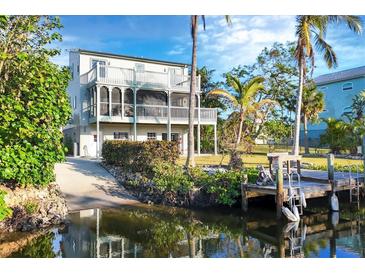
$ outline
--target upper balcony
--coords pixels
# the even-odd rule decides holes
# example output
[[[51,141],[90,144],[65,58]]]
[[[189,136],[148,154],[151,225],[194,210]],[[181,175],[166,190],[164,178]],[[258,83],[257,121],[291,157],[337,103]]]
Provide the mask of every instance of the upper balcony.
[[[98,65],[93,68],[89,71],[81,76],[81,83],[84,84],[91,85],[97,83],[108,85],[127,86],[131,87],[134,86],[138,88],[151,89],[173,90],[185,92],[190,92],[190,75],[180,75],[176,74],[171,71],[165,72],[145,71],[139,71],[132,69],[98,64]],[[200,92],[200,75],[199,75],[196,82],[197,92]]]

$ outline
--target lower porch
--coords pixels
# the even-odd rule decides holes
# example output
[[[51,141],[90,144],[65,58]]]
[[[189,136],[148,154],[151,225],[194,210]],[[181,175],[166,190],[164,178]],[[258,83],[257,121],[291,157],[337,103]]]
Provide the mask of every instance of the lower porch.
[[[105,140],[128,140],[135,141],[158,140],[169,140],[178,142],[181,154],[187,154],[188,144],[188,125],[176,124],[169,125],[157,124],[109,123],[100,122],[98,128],[96,124],[90,124],[85,126],[81,126],[80,131],[80,138],[75,142],[78,142],[76,155],[88,157],[96,157],[101,156],[102,147]],[[195,151],[197,155],[204,153],[217,153],[217,140],[216,125],[195,125],[194,131],[195,139]],[[202,132],[208,138],[201,140],[201,136]],[[168,138],[168,134],[170,131],[170,138]]]

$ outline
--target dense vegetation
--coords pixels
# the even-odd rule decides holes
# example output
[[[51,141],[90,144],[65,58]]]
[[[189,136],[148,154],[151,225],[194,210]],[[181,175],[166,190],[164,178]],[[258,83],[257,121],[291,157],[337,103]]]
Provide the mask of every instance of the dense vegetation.
[[[143,142],[116,140],[110,140],[103,143],[102,156],[105,160],[107,164],[117,165],[130,172],[143,172],[148,173],[152,170],[153,164],[157,161],[162,161],[174,164],[179,156],[178,143],[173,141],[147,141]]]
[[[0,190],[0,221],[1,221],[8,217],[12,214],[12,210],[7,206],[4,200],[4,198],[6,194],[6,192]]]
[[[61,35],[55,31],[61,26],[57,17],[28,16],[1,16],[0,71],[0,112],[0,181],[17,185],[46,185],[54,179],[54,164],[63,160],[65,151],[62,141],[62,133],[59,129],[66,124],[70,117],[71,111],[66,90],[70,76],[68,69],[59,67],[51,62],[50,58],[58,54],[57,50],[48,48],[52,41],[61,41]]]
[[[230,206],[234,204],[239,200],[240,194],[240,185],[248,174],[250,182],[255,182],[257,173],[255,169],[240,169],[224,171],[218,171],[213,174],[209,174],[205,171],[198,167],[192,168],[186,168],[176,164],[179,154],[178,148],[176,142],[162,141],[149,141],[143,142],[121,141],[106,141],[103,146],[102,154],[106,164],[118,167],[122,172],[133,173],[137,172],[142,175],[124,182],[129,186],[143,191],[147,188],[151,195],[165,197],[163,196],[184,197],[181,199],[189,199],[189,194],[194,190],[199,189],[213,195],[216,203]]]

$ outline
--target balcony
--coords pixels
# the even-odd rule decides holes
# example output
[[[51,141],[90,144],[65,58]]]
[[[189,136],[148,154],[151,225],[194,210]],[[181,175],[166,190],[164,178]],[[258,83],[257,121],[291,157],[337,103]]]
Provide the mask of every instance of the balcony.
[[[91,85],[95,83],[99,83],[108,85],[125,86],[135,86],[139,88],[152,89],[172,90],[189,92],[190,88],[190,76],[186,75],[178,75],[171,72],[137,71],[132,69],[102,65],[98,65],[81,76],[81,84]],[[196,83],[197,91],[200,91],[200,76],[198,76]]]
[[[100,103],[100,121],[105,122],[134,123],[134,106],[131,104],[126,104],[112,103],[110,106],[109,103]],[[162,106],[146,105],[136,104],[136,121],[139,123],[164,124],[168,124],[169,110],[168,106]],[[217,109],[213,108],[200,108],[200,118],[198,114],[199,108],[195,108],[195,124],[198,124],[199,118],[201,124],[215,124],[217,119]],[[187,107],[176,107],[172,106],[170,109],[170,120],[172,124],[188,124],[188,115],[189,111]],[[90,114],[89,123],[96,123],[96,105],[90,106]]]

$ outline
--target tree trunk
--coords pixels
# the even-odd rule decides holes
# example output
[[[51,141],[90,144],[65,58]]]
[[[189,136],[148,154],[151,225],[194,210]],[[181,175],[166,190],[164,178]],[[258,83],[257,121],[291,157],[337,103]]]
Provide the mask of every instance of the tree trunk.
[[[304,142],[305,150],[305,154],[309,154],[309,147],[308,136],[308,132],[307,123],[308,123],[306,115],[303,115],[303,119],[304,135]]]
[[[297,100],[295,116],[295,121],[294,140],[292,154],[295,155],[299,155],[300,145],[299,141],[300,139],[301,116],[302,95],[303,94],[304,74],[304,62],[303,58],[302,58],[299,63],[299,85],[297,95]]]
[[[243,118],[243,112],[241,112],[240,117],[239,132],[238,130],[237,138],[235,146],[235,151],[237,151],[239,145],[242,137],[243,120],[244,116]]]
[[[189,115],[188,120],[189,124],[188,139],[188,153],[186,163],[186,167],[194,167],[195,165],[194,152],[195,154],[194,147],[194,122],[195,104],[196,82],[196,77],[197,55],[197,45],[198,23],[198,16],[194,14],[191,18],[192,28],[192,37],[193,41],[192,52],[192,56],[191,79],[190,86],[189,109]]]

